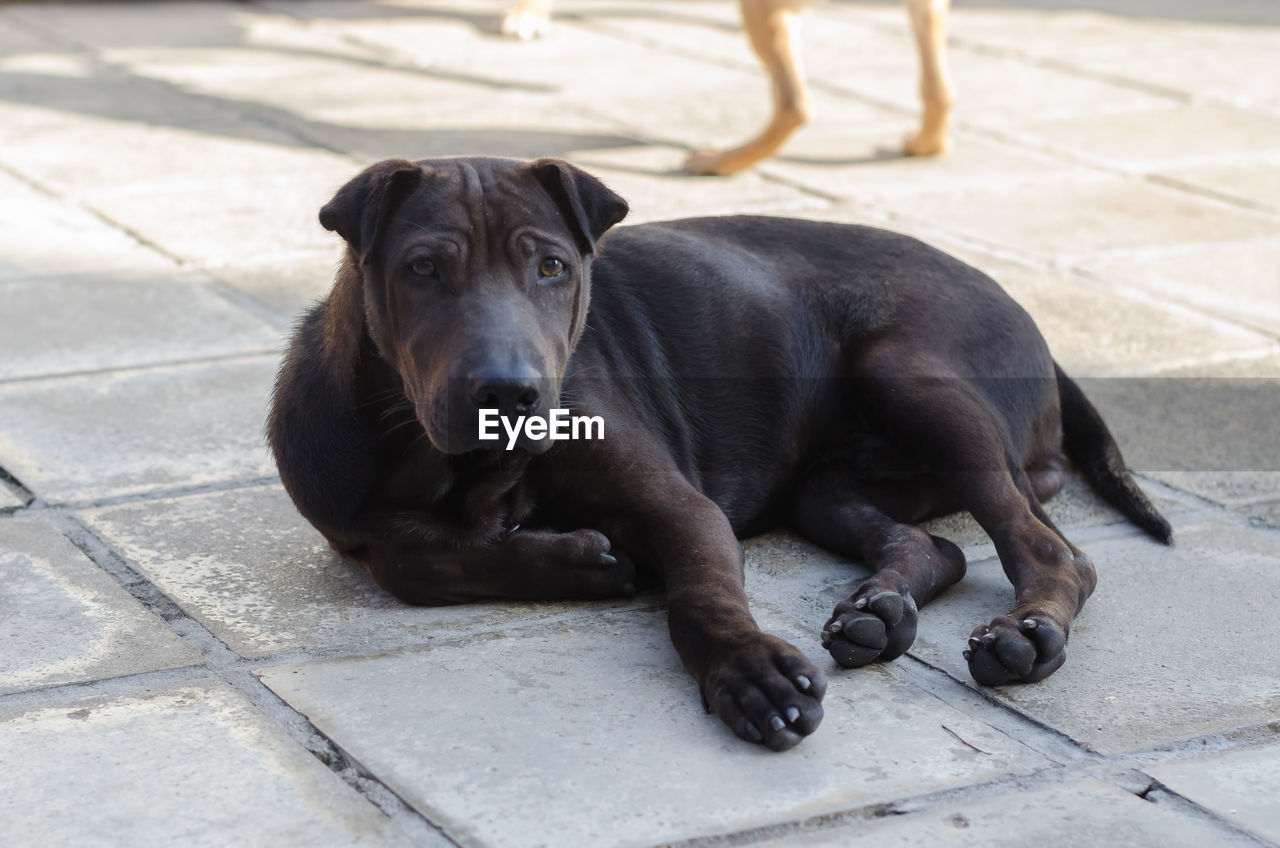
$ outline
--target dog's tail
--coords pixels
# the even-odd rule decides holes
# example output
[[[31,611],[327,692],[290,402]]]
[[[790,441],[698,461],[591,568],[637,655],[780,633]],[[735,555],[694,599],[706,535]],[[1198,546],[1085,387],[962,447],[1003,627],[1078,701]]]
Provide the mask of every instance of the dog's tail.
[[[1101,496],[1147,533],[1163,543],[1172,544],[1172,530],[1167,520],[1160,514],[1133,480],[1116,443],[1101,416],[1076,383],[1055,362],[1055,371],[1060,400],[1064,436],[1063,447],[1066,454],[1081,470],[1085,478]]]

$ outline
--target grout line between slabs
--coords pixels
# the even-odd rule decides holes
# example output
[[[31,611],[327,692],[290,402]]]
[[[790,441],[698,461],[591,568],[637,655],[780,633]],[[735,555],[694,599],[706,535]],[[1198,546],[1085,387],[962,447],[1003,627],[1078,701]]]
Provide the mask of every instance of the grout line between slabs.
[[[374,805],[413,838],[441,840],[456,845],[440,828],[415,809],[389,787],[347,754],[332,740],[315,727],[305,715],[293,709],[252,673],[241,657],[196,620],[187,615],[178,603],[133,567],[73,515],[52,511],[45,519],[92,562],[108,574],[147,610],[161,618],[180,639],[202,657],[204,664],[169,673],[132,676],[133,681],[158,679],[167,682],[196,678],[202,674],[215,676],[251,703],[260,714],[315,757],[337,777]],[[59,687],[60,691],[75,691],[75,687]],[[0,699],[0,706],[16,698]]]

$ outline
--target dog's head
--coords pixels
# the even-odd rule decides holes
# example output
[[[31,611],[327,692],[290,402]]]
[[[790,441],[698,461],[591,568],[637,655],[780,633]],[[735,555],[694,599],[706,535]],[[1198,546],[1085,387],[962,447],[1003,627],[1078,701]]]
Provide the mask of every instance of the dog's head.
[[[347,261],[358,263],[364,326],[381,356],[400,374],[406,394],[434,447],[446,453],[460,453],[493,443],[478,440],[478,410],[495,409],[508,418],[542,413],[556,405],[569,357],[585,326],[590,289],[590,261],[600,236],[627,214],[627,204],[596,178],[561,160],[543,159],[531,163],[491,158],[461,158],[418,161],[389,160],[373,165],[346,184],[320,212],[321,225],[343,236],[350,248]],[[534,453],[544,451],[552,442],[521,438],[519,446]]]

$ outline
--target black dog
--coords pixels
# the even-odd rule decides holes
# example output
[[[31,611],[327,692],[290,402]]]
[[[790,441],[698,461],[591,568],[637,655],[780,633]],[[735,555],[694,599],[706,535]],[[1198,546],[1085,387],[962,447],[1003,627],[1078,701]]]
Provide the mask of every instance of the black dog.
[[[1096,585],[1094,566],[1053,525],[1039,505],[1061,487],[1065,453],[1109,502],[1154,536],[1168,542],[1171,530],[1133,482],[1103,421],[1074,383],[1056,366],[1032,320],[984,274],[913,239],[877,229],[761,217],[696,219],[608,230],[626,215],[627,204],[594,177],[563,162],[464,158],[377,163],[353,179],[320,212],[320,222],[350,245],[332,293],[303,319],[278,379],[269,433],[284,483],[303,515],[340,551],[406,603],[439,604],[486,598],[606,598],[635,592],[636,569],[658,575],[667,589],[671,638],[709,706],[742,738],[784,750],[817,728],[825,676],[790,644],[760,631],[748,610],[738,536],[779,524],[876,570],[826,623],[821,637],[837,663],[849,667],[898,658],[914,641],[918,609],[964,575],[965,561],[958,547],[915,526],[927,517],[968,509],[992,538],[1017,595],[1013,610],[974,630],[966,653],[973,678],[986,685],[1038,681],[1062,666],[1070,624]],[[595,438],[557,441],[509,424],[561,407],[596,419]],[[498,441],[479,438],[486,418]]]

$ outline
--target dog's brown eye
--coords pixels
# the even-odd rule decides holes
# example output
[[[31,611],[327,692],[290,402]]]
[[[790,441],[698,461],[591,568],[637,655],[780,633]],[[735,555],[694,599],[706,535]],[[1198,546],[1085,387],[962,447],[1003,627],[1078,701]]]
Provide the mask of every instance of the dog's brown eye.
[[[558,276],[564,271],[565,267],[564,263],[556,257],[549,257],[541,261],[538,271],[541,277],[548,278]]]
[[[434,276],[436,272],[436,265],[432,260],[423,258],[414,260],[409,266],[411,271],[416,275],[426,277]]]

